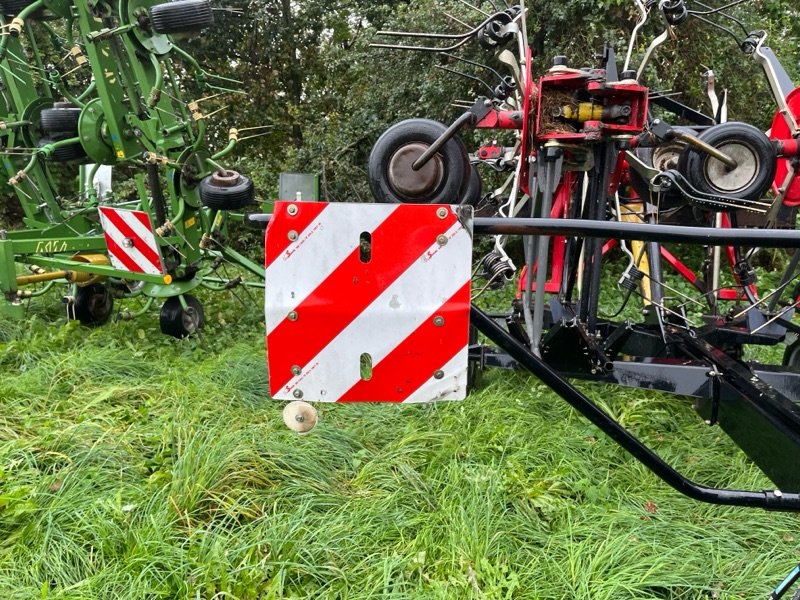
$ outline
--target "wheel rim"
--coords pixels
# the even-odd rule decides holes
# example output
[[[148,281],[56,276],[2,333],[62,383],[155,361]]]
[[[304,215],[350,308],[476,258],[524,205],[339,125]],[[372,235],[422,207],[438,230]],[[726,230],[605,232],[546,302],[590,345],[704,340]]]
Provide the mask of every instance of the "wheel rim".
[[[435,192],[444,179],[444,167],[441,159],[437,154],[418,170],[413,170],[412,165],[424,152],[430,146],[422,143],[411,143],[403,146],[394,153],[389,161],[388,170],[389,183],[400,194],[406,197],[416,199]]]
[[[708,183],[721,193],[734,194],[746,189],[757,179],[760,169],[760,162],[757,154],[751,146],[738,142],[731,142],[718,146],[719,150],[732,158],[737,164],[736,168],[730,169],[722,162],[710,156],[705,162],[704,169],[704,175]]]
[[[183,329],[185,330],[188,335],[196,331],[198,324],[199,318],[196,310],[190,307],[183,311],[181,316]]]

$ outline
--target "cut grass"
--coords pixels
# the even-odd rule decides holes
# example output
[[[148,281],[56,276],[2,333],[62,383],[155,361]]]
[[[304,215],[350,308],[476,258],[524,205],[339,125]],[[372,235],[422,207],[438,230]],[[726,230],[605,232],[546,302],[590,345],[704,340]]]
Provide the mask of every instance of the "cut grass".
[[[55,321],[58,315],[33,313],[27,323],[0,322],[0,590],[3,598],[161,598],[550,599],[763,598],[798,559],[797,516],[698,504],[667,487],[536,380],[517,373],[487,372],[478,390],[464,402],[425,406],[322,406],[320,426],[311,434],[299,437],[282,427],[279,404],[268,401],[261,312],[215,296],[206,298],[209,324],[202,338],[178,341],[160,335],[154,318],[90,329]],[[709,484],[760,489],[771,486],[718,429],[703,426],[685,399],[614,387],[579,384],[616,417],[693,478]]]

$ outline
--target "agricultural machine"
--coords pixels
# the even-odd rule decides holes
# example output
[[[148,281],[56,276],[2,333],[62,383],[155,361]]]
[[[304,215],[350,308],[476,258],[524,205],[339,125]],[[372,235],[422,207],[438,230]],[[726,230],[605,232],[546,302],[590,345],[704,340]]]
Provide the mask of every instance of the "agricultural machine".
[[[89,325],[103,323],[112,315],[115,299],[139,297],[138,309],[118,311],[124,319],[147,312],[155,300],[161,301],[160,323],[162,332],[180,338],[201,328],[204,318],[201,304],[190,292],[199,286],[226,291],[241,285],[263,286],[263,268],[231,248],[226,241],[227,222],[255,200],[252,180],[224,167],[220,161],[233,150],[244,130],[230,129],[226,146],[214,152],[209,147],[206,130],[215,105],[214,99],[237,93],[234,81],[205,71],[193,57],[174,43],[173,37],[192,35],[213,22],[213,12],[208,0],[183,0],[165,3],[143,0],[72,2],[68,0],[6,0],[1,3],[0,88],[0,151],[8,184],[22,208],[24,228],[0,232],[0,315],[23,317],[28,299],[45,294],[55,285],[67,285],[64,297],[68,316]],[[112,189],[111,180],[133,190],[127,196]]]
[[[715,9],[695,0],[634,0],[639,17],[623,58],[606,48],[600,65],[576,68],[560,55],[543,74],[534,74],[526,33],[525,3],[492,9],[478,25],[462,33],[382,32],[376,47],[447,55],[449,60],[481,65],[453,54],[473,40],[481,44],[508,75],[487,66],[492,94],[474,99],[451,125],[416,118],[393,125],[377,140],[369,160],[369,179],[377,204],[367,206],[279,203],[274,214],[250,217],[266,223],[267,339],[272,397],[290,400],[283,417],[291,428],[305,432],[316,423],[316,412],[306,401],[426,401],[464,398],[471,374],[484,367],[520,368],[531,372],[668,484],[697,501],[787,511],[800,511],[800,327],[792,320],[800,300],[800,235],[794,224],[800,193],[798,148],[800,96],[761,31],[750,32],[730,11],[740,0]],[[719,425],[776,486],[768,491],[721,489],[693,482],[671,466],[570,382],[575,378],[688,396],[707,425]],[[743,53],[762,67],[777,108],[769,135],[747,123],[728,120],[727,94],[717,95],[713,71],[704,74],[710,114],[647,88],[648,65],[662,43],[676,37],[689,19],[698,19],[734,37]],[[766,289],[753,264],[764,247],[791,250],[784,272]],[[516,297],[508,310],[488,312],[475,305],[478,295],[516,281]],[[490,131],[496,139],[470,153],[457,134],[466,128]],[[638,34],[655,21],[662,30],[635,61]],[[491,250],[471,266],[472,236],[490,236]],[[501,185],[484,194],[479,167],[500,175]],[[773,592],[771,598],[783,597],[800,576],[797,568]],[[610,300],[600,292],[612,271],[619,291]],[[508,246],[520,236],[524,247],[519,269]]]

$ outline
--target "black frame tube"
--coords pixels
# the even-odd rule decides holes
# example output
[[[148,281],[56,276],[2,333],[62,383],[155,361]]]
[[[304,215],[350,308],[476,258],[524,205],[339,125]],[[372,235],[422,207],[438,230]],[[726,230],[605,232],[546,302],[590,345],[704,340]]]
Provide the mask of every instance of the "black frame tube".
[[[695,500],[714,504],[750,507],[784,511],[800,511],[800,494],[769,490],[761,492],[712,488],[698,484],[686,478],[635,437],[541,359],[536,356],[480,309],[472,304],[470,318],[472,324],[482,333],[526,369],[538,378],[630,454],[666,483],[681,493]]]

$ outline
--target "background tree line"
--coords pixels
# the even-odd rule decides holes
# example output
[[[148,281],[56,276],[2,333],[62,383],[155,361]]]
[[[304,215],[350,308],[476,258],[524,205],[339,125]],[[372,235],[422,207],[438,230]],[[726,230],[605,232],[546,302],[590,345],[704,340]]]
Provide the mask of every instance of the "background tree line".
[[[418,0],[389,3],[366,0],[312,0],[301,2],[286,0],[234,0],[218,12],[215,27],[189,43],[204,64],[243,81],[247,96],[224,99],[226,124],[274,126],[267,135],[248,142],[238,150],[238,164],[255,178],[263,195],[274,198],[279,171],[288,170],[319,173],[324,198],[332,200],[369,200],[365,165],[373,142],[389,125],[404,118],[423,116],[449,122],[460,112],[450,102],[483,94],[480,84],[435,67],[446,66],[489,80],[488,73],[436,55],[370,48],[378,30],[461,32],[485,18],[481,11],[493,12],[502,0],[467,2],[460,0]],[[679,100],[697,108],[704,107],[701,75],[708,67],[715,70],[719,88],[730,89],[730,118],[768,127],[776,109],[760,67],[742,53],[733,37],[694,18],[676,30],[677,39],[660,47],[644,81],[654,90],[680,92]],[[540,0],[528,3],[528,32],[534,59],[533,73],[541,73],[558,53],[568,56],[573,67],[592,64],[605,43],[615,48],[621,64],[637,12],[631,0]],[[800,40],[800,8],[783,0],[753,0],[730,10],[749,30],[764,29],[769,32],[768,42],[796,82],[800,82],[798,67]],[[662,30],[661,20],[653,18],[641,33],[633,64],[637,65],[647,44]],[[459,53],[498,68],[490,53],[471,41]],[[742,37],[736,23],[721,21]]]

